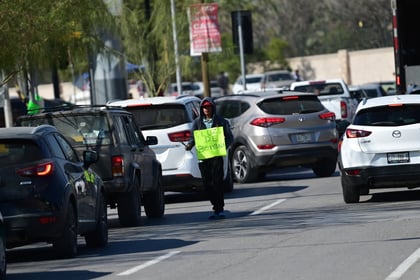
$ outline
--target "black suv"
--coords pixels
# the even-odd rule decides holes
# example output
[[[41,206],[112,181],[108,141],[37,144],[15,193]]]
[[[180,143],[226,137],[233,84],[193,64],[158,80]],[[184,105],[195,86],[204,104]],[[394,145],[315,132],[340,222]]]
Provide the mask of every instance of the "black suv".
[[[105,183],[105,192],[108,205],[112,208],[117,208],[120,224],[124,226],[136,226],[140,224],[141,218],[141,205],[143,204],[146,215],[154,218],[163,216],[165,207],[163,189],[161,184],[162,176],[162,168],[153,151],[148,146],[157,144],[157,138],[149,135],[146,140],[138,128],[132,114],[123,109],[107,106],[80,106],[71,109],[52,112],[46,112],[34,115],[28,115],[20,117],[17,122],[19,126],[37,126],[43,124],[52,124],[69,139],[75,149],[80,153],[87,148],[96,151],[99,157],[98,163],[92,165],[92,169],[98,173]]]

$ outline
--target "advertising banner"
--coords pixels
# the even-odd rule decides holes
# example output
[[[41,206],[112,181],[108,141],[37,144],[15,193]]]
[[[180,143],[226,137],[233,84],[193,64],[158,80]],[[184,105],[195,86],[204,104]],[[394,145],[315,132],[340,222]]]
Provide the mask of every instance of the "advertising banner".
[[[204,4],[195,4],[191,5],[188,11],[189,18],[190,24],[190,42],[191,46],[190,51],[192,56],[198,56],[203,53],[216,52],[221,52],[221,37],[219,25],[218,20],[218,7],[217,3],[206,3]]]

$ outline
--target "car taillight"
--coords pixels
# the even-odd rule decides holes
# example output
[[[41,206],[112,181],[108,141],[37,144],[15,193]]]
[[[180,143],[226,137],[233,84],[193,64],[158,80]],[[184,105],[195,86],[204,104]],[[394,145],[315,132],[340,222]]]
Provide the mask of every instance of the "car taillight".
[[[26,177],[36,177],[47,176],[52,174],[54,169],[54,165],[53,162],[45,162],[36,165],[19,169],[16,170],[16,172],[19,176]]]
[[[326,120],[330,120],[334,121],[335,119],[335,113],[333,112],[326,112],[328,113],[323,113],[319,115],[320,118]]]
[[[340,103],[341,113],[341,117],[343,118],[347,118],[348,114],[347,110],[347,106],[346,102],[342,101]]]
[[[360,169],[355,169],[353,170],[347,170],[345,171],[347,175],[350,175],[355,176],[360,175],[361,171]]]
[[[186,130],[184,131],[183,131],[171,133],[168,134],[169,140],[173,142],[186,142],[190,140],[191,135],[191,131],[190,130]]]
[[[270,118],[259,118],[255,119],[249,123],[252,125],[263,127],[268,127],[276,124],[283,123],[285,120],[285,118],[277,117],[274,117]]]
[[[369,136],[372,132],[370,131],[355,129],[346,129],[345,133],[348,139],[349,138],[358,138],[365,137]]]
[[[263,150],[268,150],[273,148],[277,145],[271,144],[265,144],[261,145],[257,145],[257,148]]]
[[[111,160],[112,168],[112,174],[114,177],[123,176],[124,174],[124,163],[123,156],[113,156]]]

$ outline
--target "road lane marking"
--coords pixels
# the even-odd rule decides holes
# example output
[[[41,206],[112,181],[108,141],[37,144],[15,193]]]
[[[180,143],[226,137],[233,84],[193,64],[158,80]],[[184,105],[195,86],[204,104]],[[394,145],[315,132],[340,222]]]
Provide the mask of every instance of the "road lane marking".
[[[134,267],[118,274],[116,275],[121,276],[125,276],[130,275],[139,271],[145,268],[153,265],[158,263],[175,255],[181,252],[179,251],[173,251],[161,256],[156,258],[145,263]]]
[[[276,201],[255,211],[250,214],[251,215],[257,215],[281,203],[287,199],[280,199]]]
[[[420,248],[419,248],[413,253],[405,260],[390,274],[384,279],[386,280],[395,280],[400,279],[403,274],[415,263],[420,259]]]

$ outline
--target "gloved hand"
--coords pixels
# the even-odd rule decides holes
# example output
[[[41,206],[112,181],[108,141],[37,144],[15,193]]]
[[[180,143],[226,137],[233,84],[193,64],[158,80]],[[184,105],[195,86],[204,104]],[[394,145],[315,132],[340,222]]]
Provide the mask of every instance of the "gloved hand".
[[[185,146],[185,150],[188,151],[190,151],[193,147],[194,146],[190,144],[186,144]]]

